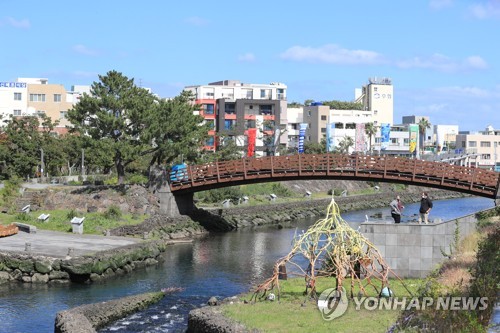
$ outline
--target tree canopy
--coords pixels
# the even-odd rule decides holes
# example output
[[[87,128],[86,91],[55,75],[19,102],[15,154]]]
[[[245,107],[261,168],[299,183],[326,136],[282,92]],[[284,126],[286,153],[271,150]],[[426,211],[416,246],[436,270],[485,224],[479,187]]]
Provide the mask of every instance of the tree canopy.
[[[90,94],[85,94],[67,115],[73,126],[72,131],[91,138],[91,143],[93,147],[100,149],[104,154],[98,158],[105,163],[111,157],[118,176],[118,183],[122,184],[125,174],[125,169],[129,164],[146,155],[151,155],[150,165],[166,163],[171,163],[181,155],[186,159],[193,158],[197,155],[201,144],[208,132],[207,126],[202,125],[203,118],[192,113],[199,107],[192,103],[189,94],[184,92],[170,100],[163,100],[156,97],[147,90],[136,86],[133,80],[116,71],[111,71],[103,76],[99,75],[99,82],[94,82],[91,87]]]

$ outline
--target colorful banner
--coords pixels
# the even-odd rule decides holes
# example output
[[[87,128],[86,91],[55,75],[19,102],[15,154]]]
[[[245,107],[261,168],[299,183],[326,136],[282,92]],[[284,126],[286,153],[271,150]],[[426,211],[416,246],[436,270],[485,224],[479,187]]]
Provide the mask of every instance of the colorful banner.
[[[334,149],[334,139],[335,127],[335,123],[328,123],[326,129],[326,151],[328,152],[332,152]]]
[[[390,139],[390,124],[381,124],[381,150],[385,150],[388,148]]]
[[[409,125],[409,152],[415,154],[416,156],[417,152],[417,148],[419,131],[419,126],[416,124],[413,124]]]
[[[308,124],[306,123],[300,123],[299,134],[298,152],[301,153],[305,152],[304,151],[304,143],[306,131]]]
[[[360,152],[365,152],[366,148],[365,137],[365,124],[363,123],[357,123],[356,125],[355,144],[355,151]]]
[[[255,147],[256,139],[256,133],[257,129],[255,128],[249,128],[247,131],[248,138],[247,157],[250,157],[254,156]]]

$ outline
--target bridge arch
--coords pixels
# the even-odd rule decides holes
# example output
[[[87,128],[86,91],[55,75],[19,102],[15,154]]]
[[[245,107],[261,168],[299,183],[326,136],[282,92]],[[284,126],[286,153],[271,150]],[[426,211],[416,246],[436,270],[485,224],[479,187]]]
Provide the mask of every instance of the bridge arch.
[[[312,179],[326,179],[387,182],[430,187],[461,192],[497,200],[499,200],[500,173],[492,171],[443,163],[389,156],[349,155],[340,154],[298,154],[298,155],[255,158],[244,158],[236,160],[215,162],[201,165],[190,165],[184,170],[182,175],[173,178],[169,183],[171,193],[176,196],[180,196],[206,190],[230,186],[263,182]]]

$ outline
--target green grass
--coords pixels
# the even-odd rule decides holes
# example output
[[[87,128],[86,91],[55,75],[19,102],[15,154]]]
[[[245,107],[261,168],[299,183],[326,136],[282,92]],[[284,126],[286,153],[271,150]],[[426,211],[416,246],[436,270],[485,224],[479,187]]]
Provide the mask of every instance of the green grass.
[[[0,217],[0,224],[9,224],[13,222],[21,222],[36,226],[39,229],[66,232],[72,232],[72,226],[70,222],[72,215],[79,217],[85,217],[84,224],[84,234],[98,234],[102,235],[106,230],[125,225],[132,225],[140,223],[145,220],[148,216],[144,215],[134,216],[130,214],[124,214],[119,218],[106,218],[104,213],[81,213],[70,210],[39,210],[41,211],[31,212],[29,214],[21,213],[13,215],[5,214]],[[46,214],[50,214],[50,219],[46,222],[39,221],[38,218],[42,213]]]
[[[385,332],[396,320],[400,312],[396,310],[383,310],[367,311],[363,306],[357,311],[354,300],[349,300],[349,307],[344,315],[327,322],[323,319],[315,301],[302,295],[305,289],[304,280],[300,278],[284,281],[280,284],[282,292],[280,301],[273,301],[259,300],[254,303],[245,304],[241,303],[223,305],[224,314],[243,324],[248,328],[260,330],[266,332],[377,332]],[[319,293],[328,288],[335,287],[335,282],[333,278],[320,278],[317,282],[317,289]],[[391,288],[397,296],[409,296],[407,292],[399,281],[391,280]],[[405,285],[415,294],[423,280],[417,279],[404,279]],[[367,288],[368,296],[375,296],[378,294],[371,288]],[[251,300],[252,292],[239,297],[246,300]],[[350,292],[350,281],[346,279],[345,284],[348,295]],[[357,295],[357,287],[353,295]]]

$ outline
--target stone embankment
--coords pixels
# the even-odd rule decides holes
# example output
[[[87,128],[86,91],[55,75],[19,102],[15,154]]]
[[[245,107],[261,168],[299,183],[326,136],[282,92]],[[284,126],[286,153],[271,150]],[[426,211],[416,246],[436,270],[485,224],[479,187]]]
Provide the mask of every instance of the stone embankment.
[[[151,265],[157,264],[162,253],[166,251],[167,246],[175,241],[155,240],[98,252],[93,255],[87,255],[79,257],[62,259],[44,256],[31,255],[19,252],[0,252],[0,282],[15,281],[30,283],[65,283],[70,282],[89,283],[128,273],[135,269]]]
[[[225,303],[240,302],[236,296],[225,299],[221,302],[209,303],[210,306],[207,306],[192,310],[189,312],[187,333],[258,333],[258,330],[250,330],[243,325],[224,315],[222,312],[220,305]]]
[[[97,332],[97,329],[101,328],[117,320],[135,312],[146,308],[150,305],[159,301],[166,295],[162,292],[153,292],[121,298],[116,300],[79,306],[65,311],[58,312],[55,321],[54,333],[88,333]]]
[[[211,210],[213,217],[210,226],[206,226],[208,229],[229,230],[252,226],[258,226],[278,224],[279,225],[285,224],[294,220],[310,217],[316,217],[324,215],[325,210],[331,199],[312,200],[305,198],[302,201],[278,204],[272,204],[260,206],[239,206],[225,209]],[[396,194],[386,192],[367,195],[340,197],[334,197],[342,212],[386,207],[389,207],[389,203],[393,200]],[[461,193],[439,190],[431,190],[427,192],[433,200],[437,200],[461,197],[467,196]],[[420,200],[420,195],[413,193],[398,193],[404,203],[416,202]]]

